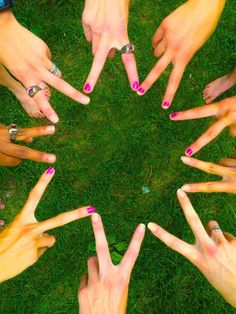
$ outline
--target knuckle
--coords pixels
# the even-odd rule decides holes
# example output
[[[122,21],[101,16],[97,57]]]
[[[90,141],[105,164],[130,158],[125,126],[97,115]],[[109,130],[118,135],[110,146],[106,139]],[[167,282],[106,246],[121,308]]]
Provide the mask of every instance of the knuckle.
[[[23,148],[17,148],[16,153],[18,157],[23,158],[27,156],[27,150],[26,149],[22,147]]]

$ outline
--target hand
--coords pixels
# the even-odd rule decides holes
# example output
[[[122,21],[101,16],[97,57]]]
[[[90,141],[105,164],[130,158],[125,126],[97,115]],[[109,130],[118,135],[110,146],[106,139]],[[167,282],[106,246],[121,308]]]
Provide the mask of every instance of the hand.
[[[227,158],[220,160],[220,165],[216,165],[212,163],[201,161],[193,158],[187,157],[183,157],[181,158],[184,164],[188,165],[195,168],[199,169],[207,173],[213,174],[215,175],[222,176],[222,180],[220,181],[200,183],[185,184],[182,188],[185,192],[204,192],[208,193],[215,192],[223,192],[236,194],[236,156],[234,156],[230,159]]]
[[[79,291],[80,314],[122,314],[126,313],[128,289],[131,273],[140,250],[141,245],[145,232],[145,226],[142,224],[138,226],[134,234],[128,249],[125,254],[123,259],[119,265],[115,266],[112,262],[109,251],[109,249],[101,219],[97,213],[92,216],[92,222],[95,236],[97,255],[97,257],[91,257],[88,261],[88,275],[86,274],[82,277],[81,284]]]
[[[40,39],[18,23],[11,11],[5,11],[0,13],[0,46],[5,48],[0,48],[0,63],[4,65],[13,76],[18,80],[27,88],[33,85],[37,85],[41,86],[47,83],[64,94],[76,101],[85,104],[89,104],[89,98],[78,91],[59,77],[49,72],[53,66],[51,59],[51,54],[46,44]],[[59,118],[51,106],[46,95],[43,91],[40,91],[33,97],[40,109],[47,118],[54,123],[58,122]]]
[[[196,241],[194,245],[189,244],[169,233],[159,226],[153,223],[149,223],[148,227],[154,235],[172,249],[183,255],[199,269],[211,284],[225,299],[229,303],[236,308],[236,238],[228,233],[223,233],[219,227],[217,222],[213,221],[209,222],[206,231],[197,214],[193,208],[186,194],[180,189],[177,194],[185,215],[187,221],[194,234]]]
[[[31,149],[30,148],[11,143],[9,134],[7,126],[0,126],[0,166],[15,166],[19,165],[22,161],[22,159],[26,159],[31,160],[38,162],[53,163],[57,160],[55,155],[46,153]],[[25,128],[19,129],[19,134],[15,140],[27,142],[32,142],[34,137],[38,137],[47,135],[54,134],[55,130],[55,126],[40,126],[42,127]]]
[[[170,116],[171,120],[177,121],[184,120],[196,119],[201,118],[208,117],[212,116],[217,118],[217,121],[190,146],[185,150],[185,154],[189,156],[193,155],[205,146],[219,135],[226,127],[230,126],[230,132],[231,136],[236,136],[236,98],[235,96],[210,105],[206,105],[185,111],[172,113]]]
[[[38,222],[35,217],[35,210],[47,186],[53,177],[54,173],[54,168],[49,168],[42,176],[30,194],[26,204],[10,225],[3,230],[0,235],[0,283],[16,276],[35,263],[36,263],[40,256],[46,252],[48,248],[52,247],[55,243],[55,237],[45,233],[47,231],[69,223],[87,216],[94,212],[94,209],[90,207],[84,207],[68,212],[63,213],[53,218],[51,218],[42,222]]]
[[[88,42],[92,42],[92,48],[94,59],[92,67],[84,87],[84,91],[88,93],[92,92],[105,64],[107,56],[113,57],[116,49],[120,50],[123,46],[129,43],[128,30],[129,0],[116,0],[112,1],[108,0],[86,0],[82,19],[85,36]],[[135,58],[133,54],[122,54],[122,59],[125,65],[130,84],[132,90],[136,90],[139,86],[139,82]]]
[[[163,100],[162,106],[165,110],[170,106],[173,99],[178,88],[186,67],[194,55],[204,44],[214,31],[216,27],[224,7],[225,0],[189,0],[163,20],[163,21],[157,30],[152,40],[152,44],[154,49],[154,54],[160,59],[149,74],[138,90],[138,94],[141,95],[145,93],[156,81],[162,74],[171,62],[173,64],[173,68]]]

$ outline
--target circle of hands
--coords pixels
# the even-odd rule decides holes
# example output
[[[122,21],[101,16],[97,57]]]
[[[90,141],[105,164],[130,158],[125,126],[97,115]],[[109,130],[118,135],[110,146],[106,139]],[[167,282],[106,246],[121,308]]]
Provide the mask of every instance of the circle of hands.
[[[140,250],[145,233],[145,225],[141,224],[137,227],[129,246],[120,264],[115,266],[112,262],[102,220],[93,207],[89,206],[66,212],[42,222],[38,222],[35,217],[35,210],[44,192],[56,171],[50,167],[42,176],[30,194],[26,204],[13,221],[0,233],[0,261],[1,267],[0,282],[3,282],[19,274],[38,260],[56,241],[55,237],[46,233],[47,231],[91,215],[96,245],[97,255],[88,259],[88,272],[82,278],[78,296],[81,313],[126,313],[129,283],[131,274]],[[232,306],[236,307],[236,237],[226,232],[221,232],[217,221],[210,221],[205,229],[185,192],[224,192],[236,194],[236,156],[222,159],[217,165],[190,157],[217,137],[228,126],[231,136],[236,136],[236,96],[221,101],[180,112],[170,113],[170,120],[175,121],[213,117],[217,120],[193,143],[188,146],[185,151],[186,156],[181,158],[183,163],[208,173],[222,177],[222,181],[186,184],[176,193],[188,224],[195,238],[195,244],[190,244],[174,236],[155,223],[151,222],[147,226],[153,234],[171,248],[184,256],[200,270],[210,283]],[[4,42],[4,49],[0,49],[0,81],[3,76],[9,89],[14,90],[23,107],[31,117],[46,117],[53,123],[59,122],[59,118],[50,103],[50,86],[83,105],[87,105],[90,101],[88,96],[78,91],[63,79],[60,71],[55,75],[49,72],[53,65],[50,50],[43,41],[19,24],[11,12],[1,13],[0,24],[0,42]],[[140,96],[146,93],[171,63],[173,67],[163,99],[162,106],[165,110],[170,107],[180,83],[186,67],[193,57],[214,31],[220,18],[225,2],[221,0],[207,1],[189,0],[164,19],[154,34],[152,41],[154,53],[159,59],[144,81],[140,84],[134,54],[121,54],[128,77],[130,88]],[[113,58],[116,51],[120,49],[129,42],[128,30],[129,0],[118,1],[100,0],[86,0],[82,20],[85,37],[92,45],[92,51],[94,58],[91,70],[84,85],[84,91],[87,95],[93,91],[108,57]],[[48,163],[53,163],[57,160],[54,154],[42,152],[19,145],[10,141],[7,127],[2,125],[0,129],[0,166],[17,166],[24,159]],[[36,137],[54,134],[56,128],[52,125],[42,127],[20,129],[16,140],[29,143]],[[29,86],[42,84],[46,87],[31,98],[24,92]]]

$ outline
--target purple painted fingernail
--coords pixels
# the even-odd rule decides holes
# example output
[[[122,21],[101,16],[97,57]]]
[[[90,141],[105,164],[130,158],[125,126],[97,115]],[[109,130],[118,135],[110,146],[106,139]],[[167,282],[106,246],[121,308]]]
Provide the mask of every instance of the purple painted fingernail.
[[[172,119],[176,117],[177,115],[177,113],[172,113],[172,115],[171,113],[169,117]]]
[[[189,156],[190,156],[194,153],[193,152],[191,148],[189,148],[185,150],[185,154]]]
[[[54,173],[55,169],[52,167],[51,167],[46,170],[46,174],[49,174],[50,175]]]
[[[84,86],[84,91],[89,92],[91,89],[91,87],[89,83],[86,83]]]
[[[141,95],[144,94],[145,90],[141,87],[140,87],[137,92],[140,96]]]
[[[87,210],[88,214],[92,214],[95,213],[96,209],[92,207],[91,207],[87,208]]]
[[[137,90],[139,88],[139,84],[136,80],[133,84],[133,90]]]
[[[165,100],[162,104],[162,107],[167,108],[170,106],[170,102],[166,101]]]
[[[5,221],[1,219],[0,220],[0,225],[1,227],[5,225]]]

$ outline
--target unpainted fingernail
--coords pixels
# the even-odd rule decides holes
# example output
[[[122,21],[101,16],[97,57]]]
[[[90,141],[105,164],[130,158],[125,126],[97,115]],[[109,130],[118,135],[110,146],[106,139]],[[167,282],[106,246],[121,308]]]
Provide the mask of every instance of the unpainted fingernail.
[[[95,213],[95,214],[92,215],[92,220],[95,224],[96,223],[98,222],[100,217],[99,216],[99,215]]]
[[[47,161],[50,163],[54,163],[56,160],[56,156],[54,155],[50,155],[47,157]]]
[[[141,86],[137,91],[138,96],[139,95],[143,95],[145,91]]]
[[[172,119],[176,118],[177,114],[178,113],[172,113],[172,115],[171,113],[169,117]]]
[[[158,228],[157,225],[151,222],[152,223],[148,223],[148,229],[152,231],[152,232],[156,232]]]
[[[137,90],[139,88],[139,84],[136,80],[133,84],[133,90]]]
[[[140,224],[138,228],[138,230],[141,234],[142,233],[145,231],[146,227],[144,224]]]
[[[184,163],[189,161],[189,157],[183,156],[181,158],[182,162],[184,162]]]
[[[191,148],[187,148],[185,151],[185,154],[189,156],[190,156],[194,153],[193,152]]]
[[[84,86],[84,88],[83,88],[85,92],[90,92],[91,90],[91,85],[88,83],[87,82]]]
[[[170,102],[168,101],[164,101],[162,104],[163,109],[164,108],[166,108],[170,107]]]
[[[87,208],[87,210],[88,214],[92,214],[95,213],[96,209],[92,207],[91,207]]]
[[[0,220],[0,225],[1,227],[5,225],[5,221],[1,219]]]
[[[48,126],[46,129],[46,131],[54,133],[55,131],[55,126],[51,125],[53,126]]]
[[[178,189],[177,192],[178,196],[183,197],[185,197],[186,194],[185,193],[182,189]]]
[[[49,174],[50,175],[54,173],[55,171],[56,170],[52,167],[51,167],[46,170],[46,174]]]
[[[191,191],[191,188],[187,185],[183,185],[181,188],[182,191],[189,192]]]

